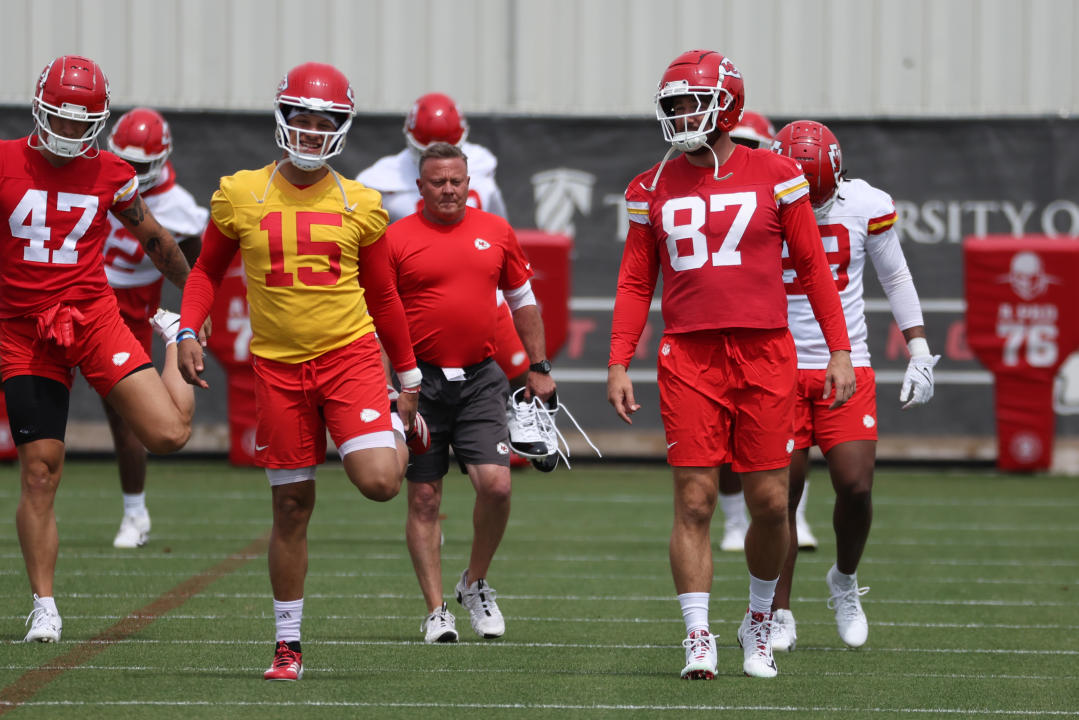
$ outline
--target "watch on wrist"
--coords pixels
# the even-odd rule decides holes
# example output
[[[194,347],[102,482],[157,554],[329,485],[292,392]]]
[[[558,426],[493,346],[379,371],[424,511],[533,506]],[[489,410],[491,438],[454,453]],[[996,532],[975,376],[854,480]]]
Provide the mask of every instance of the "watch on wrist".
[[[529,369],[531,371],[547,375],[550,374],[552,367],[550,361],[545,359],[545,360],[535,363],[530,364]]]

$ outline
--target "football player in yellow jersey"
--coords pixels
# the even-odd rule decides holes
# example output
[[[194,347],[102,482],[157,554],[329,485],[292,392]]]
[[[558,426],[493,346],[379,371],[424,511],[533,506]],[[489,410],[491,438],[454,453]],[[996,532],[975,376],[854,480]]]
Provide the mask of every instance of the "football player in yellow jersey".
[[[216,287],[238,249],[245,268],[252,334],[251,352],[256,378],[256,464],[266,468],[273,498],[273,525],[268,554],[276,627],[275,658],[263,677],[274,680],[298,680],[303,673],[300,636],[307,557],[306,532],[315,499],[315,468],[325,460],[327,428],[337,447],[349,478],[370,500],[387,501],[399,492],[403,470],[374,326],[403,388],[397,403],[401,431],[414,427],[421,374],[415,361],[404,311],[396,291],[383,236],[388,221],[378,193],[335,172],[326,161],[341,152],[355,110],[352,90],[346,77],[333,66],[308,62],[289,71],[278,88],[274,108],[281,159],[258,170],[242,171],[223,179],[211,202],[211,219],[203,239],[203,249],[182,301],[179,364],[186,381],[206,389],[202,349],[194,332],[210,311]]]

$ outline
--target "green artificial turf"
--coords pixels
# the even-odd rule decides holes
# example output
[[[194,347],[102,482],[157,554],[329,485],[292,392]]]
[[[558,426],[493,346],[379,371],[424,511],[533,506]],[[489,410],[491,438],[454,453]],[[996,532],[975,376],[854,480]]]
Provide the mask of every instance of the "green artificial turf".
[[[136,551],[117,551],[110,545],[121,515],[120,490],[113,463],[69,461],[56,502],[61,544],[55,597],[65,625],[59,645],[22,644],[31,601],[13,520],[19,491],[17,467],[0,466],[0,699],[0,713],[13,718],[394,718],[689,717],[724,714],[733,718],[1079,716],[1079,478],[887,469],[877,473],[874,526],[859,575],[871,631],[865,648],[847,650],[836,633],[822,578],[835,557],[830,524],[832,493],[823,468],[813,468],[808,516],[822,546],[799,557],[791,605],[799,626],[797,649],[776,656],[780,674],[773,681],[745,678],[735,633],[748,600],[748,579],[742,555],[716,552],[711,606],[712,630],[719,635],[719,676],[712,682],[680,681],[684,630],[668,567],[667,544],[671,519],[670,472],[664,467],[586,465],[549,474],[515,470],[511,524],[489,575],[508,625],[503,639],[478,640],[451,594],[469,553],[473,491],[463,475],[446,480],[443,563],[444,590],[463,640],[455,646],[424,646],[420,629],[425,610],[404,543],[405,494],[384,505],[364,500],[333,462],[319,470],[318,500],[309,535],[310,562],[303,622],[304,677],[299,683],[269,683],[260,679],[272,656],[273,624],[265,552],[219,565],[265,536],[270,526],[269,493],[263,471],[234,469],[222,463],[153,459],[147,492],[154,527],[149,545]],[[131,613],[157,611],[176,606],[133,630]],[[94,641],[110,628],[119,641]],[[206,587],[185,599],[193,581]]]

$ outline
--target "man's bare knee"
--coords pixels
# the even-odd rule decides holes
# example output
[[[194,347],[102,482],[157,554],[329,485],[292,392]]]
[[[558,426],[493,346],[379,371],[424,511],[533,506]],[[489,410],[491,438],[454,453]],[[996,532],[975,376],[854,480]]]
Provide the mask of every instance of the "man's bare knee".
[[[392,470],[387,470],[376,473],[369,473],[363,477],[353,479],[353,483],[366,498],[378,502],[386,502],[396,497],[400,490],[402,480],[399,474]]]

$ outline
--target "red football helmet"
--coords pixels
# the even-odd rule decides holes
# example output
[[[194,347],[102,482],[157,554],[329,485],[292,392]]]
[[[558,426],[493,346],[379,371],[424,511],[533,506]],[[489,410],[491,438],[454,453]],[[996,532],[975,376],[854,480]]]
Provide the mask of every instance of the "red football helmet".
[[[445,142],[458,147],[465,142],[469,129],[466,121],[455,101],[447,95],[440,93],[429,93],[416,100],[406,118],[403,131],[409,146],[418,152],[425,150],[433,142]]]
[[[172,151],[171,131],[167,122],[158,112],[150,108],[140,107],[123,114],[113,127],[107,139],[109,150],[122,158],[135,168],[141,190],[153,188],[164,179],[162,171]]]
[[[730,132],[731,139],[735,142],[753,148],[769,149],[775,136],[775,129],[768,118],[758,113],[750,111],[744,111],[740,121]]]
[[[717,129],[729,133],[737,124],[744,106],[744,88],[741,74],[730,60],[716,52],[707,50],[691,50],[680,55],[669,65],[661,78],[655,100],[657,117],[663,129],[665,139],[677,149],[686,152],[691,152],[704,146],[710,133]],[[690,94],[696,98],[697,107],[694,111],[677,115],[670,112],[669,98]],[[696,130],[678,129],[677,123],[689,117],[701,117],[700,125]]]
[[[809,184],[811,205],[816,209],[821,209],[831,203],[837,193],[843,172],[840,145],[834,134],[822,123],[806,120],[797,120],[783,127],[777,134],[772,145],[773,152],[793,158],[798,162]]]
[[[275,97],[274,112],[277,125],[276,138],[278,145],[287,152],[293,165],[305,171],[315,170],[324,165],[328,159],[341,153],[345,144],[345,137],[355,114],[355,107],[353,91],[346,76],[330,64],[310,62],[299,65],[289,71],[281,81]],[[303,130],[304,134],[323,135],[321,151],[315,154],[294,148],[290,141],[290,129],[288,121],[292,116],[301,113],[320,115],[333,121],[338,128],[334,131],[315,131]]]
[[[66,55],[55,59],[46,66],[40,75],[32,105],[32,111],[37,127],[37,137],[50,152],[63,157],[76,157],[97,149],[96,138],[104,128],[109,112],[109,92],[108,81],[100,67],[93,61],[82,56]],[[87,129],[80,138],[70,138],[54,133],[50,121],[51,116],[88,123]]]

